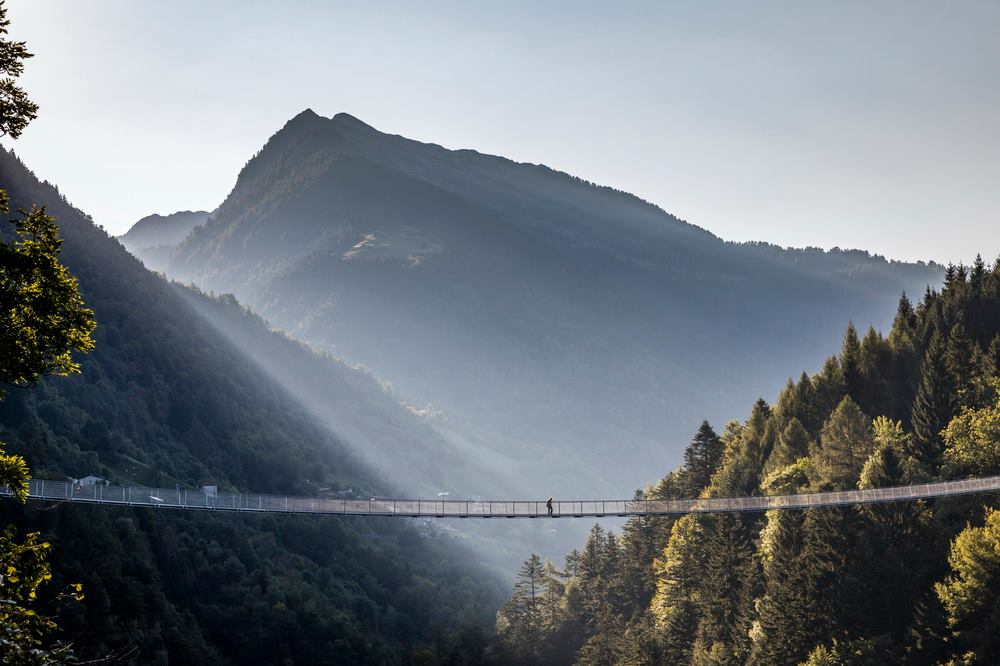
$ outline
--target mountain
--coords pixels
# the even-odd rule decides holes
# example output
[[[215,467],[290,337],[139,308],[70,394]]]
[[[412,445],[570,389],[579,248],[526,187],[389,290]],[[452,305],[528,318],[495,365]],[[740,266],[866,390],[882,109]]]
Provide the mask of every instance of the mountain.
[[[134,224],[127,233],[119,237],[120,242],[134,254],[141,254],[147,266],[155,270],[162,267],[168,258],[171,251],[195,227],[203,224],[207,221],[209,213],[205,211],[180,211],[165,216],[153,214],[143,218]]]
[[[161,245],[176,245],[196,226],[204,224],[209,217],[209,213],[205,211],[180,211],[165,216],[153,214],[143,218],[134,224],[127,233],[118,238],[128,249],[151,247]]]
[[[521,462],[523,485],[542,494],[625,494],[647,480],[648,464],[674,464],[687,437],[705,417],[719,424],[738,415],[748,395],[772,395],[792,370],[817,364],[843,320],[883,328],[901,291],[920,292],[941,280],[940,266],[889,261],[860,251],[787,250],[766,244],[730,244],[636,197],[549,169],[465,150],[451,150],[380,132],[346,113],[327,119],[306,110],[287,123],[242,170],[232,192],[207,221],[176,246],[165,269],[169,277],[236,298],[293,336],[372,370],[410,404],[433,403],[452,423],[475,432],[505,456]]]
[[[81,659],[127,654],[134,663],[411,663],[420,654],[443,661],[481,648],[482,625],[491,622],[498,599],[498,582],[473,554],[442,533],[417,522],[177,512],[67,505],[21,507],[2,501],[0,512],[21,531],[38,530],[52,543],[54,575],[50,590],[81,581],[87,600],[64,613],[59,622]],[[64,256],[98,322],[95,352],[82,358],[80,376],[47,380],[28,390],[12,389],[0,406],[0,435],[10,451],[24,455],[39,478],[98,474],[117,482],[192,488],[211,482],[223,488],[283,493],[392,492],[392,486],[354,454],[344,440],[294,399],[256,360],[221,334],[177,288],[151,272],[8,153],[0,151],[0,181],[15,209],[43,203],[61,226]],[[392,432],[432,451],[435,442],[399,404],[382,399],[375,381],[342,368],[323,385],[357,412],[353,430],[385,436]],[[363,420],[380,422],[365,431]]]

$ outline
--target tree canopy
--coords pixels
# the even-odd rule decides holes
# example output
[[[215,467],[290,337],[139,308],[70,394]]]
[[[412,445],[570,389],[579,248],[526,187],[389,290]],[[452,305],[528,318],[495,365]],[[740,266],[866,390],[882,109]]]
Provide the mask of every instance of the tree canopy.
[[[96,326],[92,311],[85,306],[76,279],[59,260],[61,242],[54,219],[46,214],[43,208],[36,208],[13,222],[18,238],[12,242],[0,242],[0,382],[18,387],[30,385],[46,374],[67,375],[79,372],[79,365],[72,357],[73,352],[89,352],[94,346],[92,334]],[[0,213],[7,212],[6,202],[0,200]]]
[[[919,502],[736,515],[631,518],[623,532],[640,550],[619,543],[619,554],[645,560],[584,583],[581,572],[568,576],[567,591],[586,584],[589,598],[606,598],[615,591],[626,591],[616,607],[629,612],[600,618],[625,639],[606,643],[597,638],[602,626],[565,612],[558,633],[575,637],[577,664],[599,653],[607,664],[674,663],[701,664],[993,664],[1000,654],[1000,515],[987,495],[946,502]],[[888,337],[870,328],[862,339],[849,324],[841,350],[815,374],[789,381],[772,406],[756,400],[745,422],[729,424],[721,438],[722,452],[710,475],[705,475],[710,426],[702,424],[685,454],[684,463],[650,488],[651,496],[664,498],[685,495],[731,496],[879,487],[1000,473],[1000,263],[990,269],[980,259],[970,268],[950,267],[942,292],[929,289],[916,308],[903,294]],[[610,646],[610,653],[590,649],[597,644]]]
[[[15,139],[19,137],[24,129],[37,115],[38,107],[28,96],[24,90],[17,85],[16,80],[23,72],[25,60],[34,56],[28,51],[25,43],[6,39],[11,21],[7,17],[7,10],[4,2],[0,0],[0,136],[9,136]]]

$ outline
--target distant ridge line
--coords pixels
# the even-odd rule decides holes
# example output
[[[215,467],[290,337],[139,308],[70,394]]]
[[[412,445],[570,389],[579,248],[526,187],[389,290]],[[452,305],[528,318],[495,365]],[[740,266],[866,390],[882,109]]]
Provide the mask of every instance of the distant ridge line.
[[[460,500],[444,499],[410,500],[375,498],[363,500],[248,493],[207,493],[193,490],[111,485],[81,485],[77,482],[33,479],[29,483],[29,500],[35,502],[101,504],[173,509],[331,515],[456,518],[536,518],[677,515],[693,513],[755,512],[899,502],[1000,491],[1000,475],[980,478],[871,489],[783,495],[662,500],[593,500],[553,501],[551,515],[544,500]],[[10,498],[11,492],[6,488],[0,492]]]

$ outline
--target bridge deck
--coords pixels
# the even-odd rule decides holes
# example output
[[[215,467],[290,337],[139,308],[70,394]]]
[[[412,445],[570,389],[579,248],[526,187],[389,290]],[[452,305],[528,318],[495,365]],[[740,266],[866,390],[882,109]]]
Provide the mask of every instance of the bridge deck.
[[[174,509],[340,515],[457,518],[536,518],[671,515],[692,513],[759,512],[774,509],[796,509],[893,502],[1000,491],[1000,476],[982,478],[873,489],[787,495],[663,500],[600,500],[554,501],[552,515],[548,514],[545,501],[466,500],[454,499],[410,500],[376,498],[365,500],[258,494],[219,493],[215,496],[192,490],[110,485],[81,486],[73,482],[33,479],[30,483],[29,500],[137,506]]]

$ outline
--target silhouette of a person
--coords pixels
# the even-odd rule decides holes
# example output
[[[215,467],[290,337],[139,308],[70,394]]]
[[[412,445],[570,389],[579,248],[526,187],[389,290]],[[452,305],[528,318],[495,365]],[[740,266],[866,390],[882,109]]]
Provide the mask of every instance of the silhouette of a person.
[[[551,497],[547,500],[546,504],[548,516],[553,516],[553,498]]]

